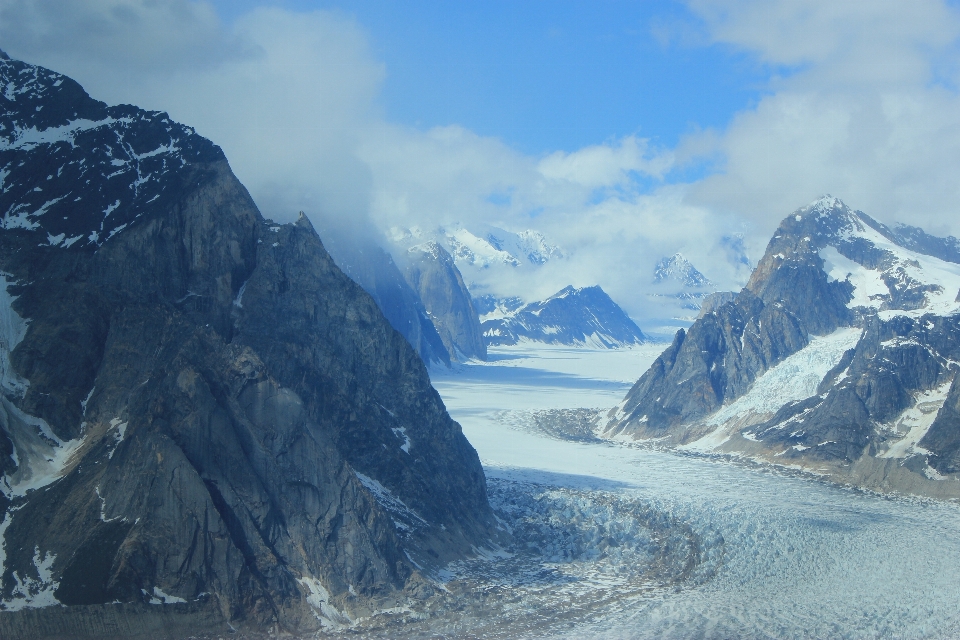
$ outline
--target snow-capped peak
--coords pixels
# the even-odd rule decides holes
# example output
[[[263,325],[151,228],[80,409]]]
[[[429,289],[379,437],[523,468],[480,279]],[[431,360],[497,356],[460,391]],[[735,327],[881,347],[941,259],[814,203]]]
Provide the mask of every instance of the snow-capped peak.
[[[656,266],[654,274],[654,283],[657,284],[672,280],[686,287],[696,288],[713,286],[711,282],[688,261],[682,254],[678,252],[672,256],[661,259]]]

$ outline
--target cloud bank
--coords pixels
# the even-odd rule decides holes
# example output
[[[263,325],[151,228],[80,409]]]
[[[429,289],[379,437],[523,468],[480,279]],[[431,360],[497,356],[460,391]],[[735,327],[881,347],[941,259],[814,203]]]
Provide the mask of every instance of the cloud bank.
[[[755,260],[776,224],[794,209],[828,192],[887,222],[903,220],[937,233],[959,235],[960,109],[958,51],[960,12],[940,0],[859,2],[691,0],[687,3],[700,39],[665,46],[720,46],[743,52],[771,71],[762,98],[733,116],[724,129],[691,132],[672,150],[633,134],[539,157],[521,153],[502,140],[478,135],[454,123],[423,131],[388,122],[377,99],[387,68],[374,54],[362,26],[346,15],[329,11],[295,12],[274,8],[258,8],[226,26],[209,3],[184,0],[89,0],[81,4],[41,0],[0,0],[0,46],[12,55],[74,76],[94,97],[166,111],[221,145],[238,175],[266,215],[286,221],[300,210],[339,226],[435,226],[453,223],[497,225],[512,230],[539,229],[571,257],[513,281],[498,274],[502,294],[547,295],[567,285],[600,284],[636,318],[643,320],[655,262],[680,250],[719,286],[737,288],[745,275],[728,257],[738,241]],[[713,167],[704,178],[683,181],[685,168]]]

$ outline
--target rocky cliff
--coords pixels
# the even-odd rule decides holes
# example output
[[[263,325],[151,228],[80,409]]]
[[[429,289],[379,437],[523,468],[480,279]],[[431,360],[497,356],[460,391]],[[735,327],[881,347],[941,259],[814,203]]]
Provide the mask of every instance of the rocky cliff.
[[[960,495],[956,463],[960,429],[956,414],[958,388],[954,382],[960,360],[960,267],[951,251],[952,239],[936,239],[915,228],[890,228],[832,198],[827,196],[785,218],[746,287],[733,299],[702,315],[687,332],[682,331],[609,416],[607,435],[659,441],[695,451],[729,454],[798,467],[862,486],[942,496]]]
[[[576,288],[569,286],[545,300],[528,304],[500,317],[489,317],[482,324],[484,338],[488,345],[512,345],[524,340],[553,344],[588,346],[611,348],[643,343],[646,337],[632,320],[599,286]]]
[[[0,65],[0,212],[0,475],[0,637],[165,637],[242,628],[304,633],[349,622],[432,589],[424,574],[487,543],[496,533],[479,459],[431,387],[423,363],[407,341],[389,325],[371,297],[337,268],[306,217],[291,225],[265,221],[216,146],[160,113],[96,102],[68,77],[3,57]]]
[[[418,294],[433,325],[436,329],[451,359],[459,361],[471,358],[486,360],[486,346],[482,337],[479,317],[463,279],[450,254],[434,241],[410,247],[406,254],[405,278],[413,290]]]
[[[349,230],[329,225],[321,229],[321,234],[331,255],[339,268],[371,295],[390,324],[406,338],[427,364],[436,363],[449,366],[451,357],[441,336],[431,319],[417,291],[412,288],[393,259],[375,240],[376,235],[374,231],[356,233]]]

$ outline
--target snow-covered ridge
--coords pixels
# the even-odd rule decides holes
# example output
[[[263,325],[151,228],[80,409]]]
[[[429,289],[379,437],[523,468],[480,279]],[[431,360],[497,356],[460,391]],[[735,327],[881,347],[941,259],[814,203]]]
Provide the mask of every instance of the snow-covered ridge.
[[[824,269],[831,280],[847,280],[854,286],[853,297],[847,306],[870,308],[881,312],[881,318],[905,315],[919,316],[923,314],[950,315],[960,310],[960,265],[902,247],[889,239],[855,213],[849,213],[849,223],[844,225],[831,243],[819,250],[819,255],[824,261]],[[865,244],[885,256],[878,265],[871,267],[849,257],[854,254],[849,247],[853,243]]]
[[[410,228],[392,227],[387,234],[388,239],[398,247],[409,248],[429,242],[436,242],[450,253],[459,269],[486,269],[498,265],[513,267],[539,266],[553,259],[561,259],[566,255],[560,248],[550,243],[541,232],[529,229],[518,232],[511,232],[500,228],[480,225],[476,228],[468,228],[459,224],[452,224],[427,231],[415,226]]]
[[[166,205],[186,177],[190,162],[223,160],[222,152],[213,144],[197,135],[193,129],[174,122],[164,113],[146,111],[127,105],[110,107],[89,97],[78,84],[54,72],[18,61],[0,60],[0,89],[6,99],[0,101],[0,230],[36,232],[38,244],[65,249],[95,249],[143,216]]]

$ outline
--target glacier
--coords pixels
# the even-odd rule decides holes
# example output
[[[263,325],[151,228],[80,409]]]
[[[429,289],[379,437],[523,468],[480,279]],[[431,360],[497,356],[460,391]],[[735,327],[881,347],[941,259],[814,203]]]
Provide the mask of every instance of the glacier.
[[[656,449],[635,443],[562,439],[535,428],[534,414],[583,407],[604,409],[614,406],[665,346],[662,342],[613,351],[524,345],[491,349],[490,361],[431,371],[433,384],[483,460],[492,504],[505,525],[512,527],[523,548],[505,549],[448,567],[442,578],[459,607],[451,614],[436,603],[367,621],[369,637],[419,637],[425,634],[469,634],[491,638],[656,638],[954,637],[960,634],[959,585],[955,578],[960,567],[960,506],[954,503],[877,494],[827,483],[783,469]],[[829,352],[856,337],[837,334]]]

